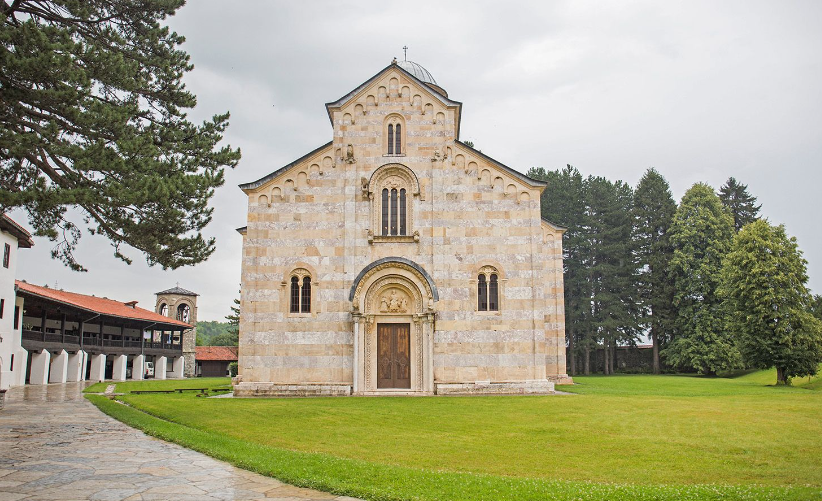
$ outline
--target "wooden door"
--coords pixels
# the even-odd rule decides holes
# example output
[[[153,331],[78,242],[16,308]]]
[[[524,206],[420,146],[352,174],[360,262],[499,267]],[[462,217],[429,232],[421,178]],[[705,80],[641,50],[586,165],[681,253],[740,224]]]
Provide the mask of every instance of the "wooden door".
[[[410,324],[378,324],[377,337],[377,358],[378,388],[393,388],[410,389]]]

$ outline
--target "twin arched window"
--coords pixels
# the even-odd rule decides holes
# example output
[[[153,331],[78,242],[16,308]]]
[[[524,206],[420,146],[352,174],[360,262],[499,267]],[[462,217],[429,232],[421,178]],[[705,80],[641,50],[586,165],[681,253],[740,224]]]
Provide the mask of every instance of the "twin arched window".
[[[402,155],[402,128],[401,124],[388,124],[388,149],[387,153],[390,155]]]
[[[478,311],[499,311],[499,281],[498,274],[494,272],[488,273],[481,272],[478,276],[477,287]]]
[[[290,313],[311,313],[311,277],[307,275],[301,277],[292,275],[290,285]]]
[[[384,126],[384,142],[385,152],[390,156],[401,156],[405,153],[403,152],[404,144],[403,136],[404,128],[404,120],[402,116],[397,114],[392,114],[385,119]]]
[[[381,208],[382,208],[381,218],[382,236],[403,236],[407,235],[407,202],[406,189],[386,188],[382,190]]]

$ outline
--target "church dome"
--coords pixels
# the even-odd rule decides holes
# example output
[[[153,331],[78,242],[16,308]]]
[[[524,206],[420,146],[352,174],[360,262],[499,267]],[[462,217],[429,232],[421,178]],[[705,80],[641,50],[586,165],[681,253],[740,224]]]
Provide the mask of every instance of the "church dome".
[[[448,98],[447,92],[437,84],[430,72],[420,65],[412,61],[404,60],[402,61],[397,61],[396,64],[403,69],[424,83],[437,92]]]
[[[437,84],[430,72],[420,65],[412,61],[403,60],[397,62],[397,65],[405,70],[421,81],[425,83],[437,85]]]

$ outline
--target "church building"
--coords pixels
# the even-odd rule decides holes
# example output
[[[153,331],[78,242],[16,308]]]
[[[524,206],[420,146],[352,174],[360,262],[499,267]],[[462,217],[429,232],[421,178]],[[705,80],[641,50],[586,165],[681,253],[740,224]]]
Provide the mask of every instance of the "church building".
[[[332,140],[260,179],[240,186],[248,197],[247,226],[238,230],[243,236],[242,279],[237,396],[499,394],[551,394],[555,383],[571,382],[566,373],[562,245],[562,228],[540,218],[540,196],[547,184],[530,178],[460,141],[461,102],[452,100],[426,69],[412,61],[395,61],[341,98],[325,105],[332,128]]]

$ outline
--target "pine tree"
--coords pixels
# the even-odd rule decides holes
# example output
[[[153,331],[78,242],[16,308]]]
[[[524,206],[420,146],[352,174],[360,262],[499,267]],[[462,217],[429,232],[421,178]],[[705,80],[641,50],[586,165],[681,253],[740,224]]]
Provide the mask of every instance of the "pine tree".
[[[777,384],[790,384],[790,377],[815,375],[822,360],[822,322],[811,313],[812,299],[807,287],[806,263],[797,247],[795,238],[788,238],[783,226],[772,226],[767,221],[759,220],[747,225],[734,237],[732,249],[723,263],[721,293],[728,311],[728,328],[735,335],[747,363],[754,367],[762,368],[777,367]]]
[[[724,206],[729,210],[733,217],[734,221],[734,227],[736,232],[740,231],[743,226],[756,220],[762,205],[755,205],[757,198],[750,195],[747,190],[747,185],[738,183],[734,177],[730,177],[720,189],[718,195]]]
[[[545,219],[566,228],[563,240],[564,274],[564,287],[566,334],[569,354],[568,367],[569,374],[574,375],[578,373],[577,363],[577,354],[585,352],[590,356],[591,345],[587,336],[587,324],[589,315],[590,301],[586,272],[583,263],[583,232],[585,224],[585,209],[583,179],[580,173],[569,164],[565,169],[554,171],[547,171],[543,168],[533,168],[528,171],[528,177],[545,181],[549,184],[541,196],[541,216]],[[586,361],[586,374],[588,365]]]
[[[653,346],[653,372],[657,375],[660,371],[659,349],[669,340],[672,330],[674,289],[668,277],[668,269],[673,250],[670,243],[669,232],[676,209],[676,205],[667,182],[655,169],[649,168],[637,186],[634,197],[633,213],[635,229],[634,236],[638,262],[638,300],[642,318],[641,323],[649,330]]]
[[[733,233],[733,220],[711,188],[704,183],[697,183],[686,192],[674,216],[670,232],[673,254],[670,262],[669,273],[675,287],[674,304],[677,314],[675,318],[675,338],[665,351],[669,361],[676,366],[694,369],[703,374],[714,374],[719,371],[741,366],[741,358],[733,340],[725,331],[720,301],[715,293],[719,284],[722,260],[729,250]]]
[[[205,239],[201,232],[211,219],[213,209],[207,206],[216,188],[223,184],[223,167],[236,165],[241,153],[227,146],[217,147],[229,122],[227,112],[199,125],[188,121],[186,111],[196,105],[196,97],[186,89],[181,79],[193,66],[180,46],[185,39],[160,24],[184,4],[184,0],[91,0],[80,2],[18,0],[0,3],[0,213],[19,208],[25,210],[36,234],[57,242],[52,254],[74,270],[85,270],[72,254],[83,231],[70,219],[69,208],[79,208],[89,234],[102,234],[113,244],[115,256],[130,264],[130,259],[120,251],[123,245],[140,250],[150,264],[169,268],[197,264],[214,252],[214,239]]]
[[[633,203],[633,193],[630,187],[622,181],[612,182],[602,177],[589,176],[585,183],[586,191],[587,218],[586,239],[587,258],[584,263],[588,272],[589,300],[591,316],[588,327],[602,345],[604,354],[604,374],[612,374],[615,369],[615,353],[617,345],[634,343],[637,337],[636,278],[636,268],[633,249],[631,208]]]

